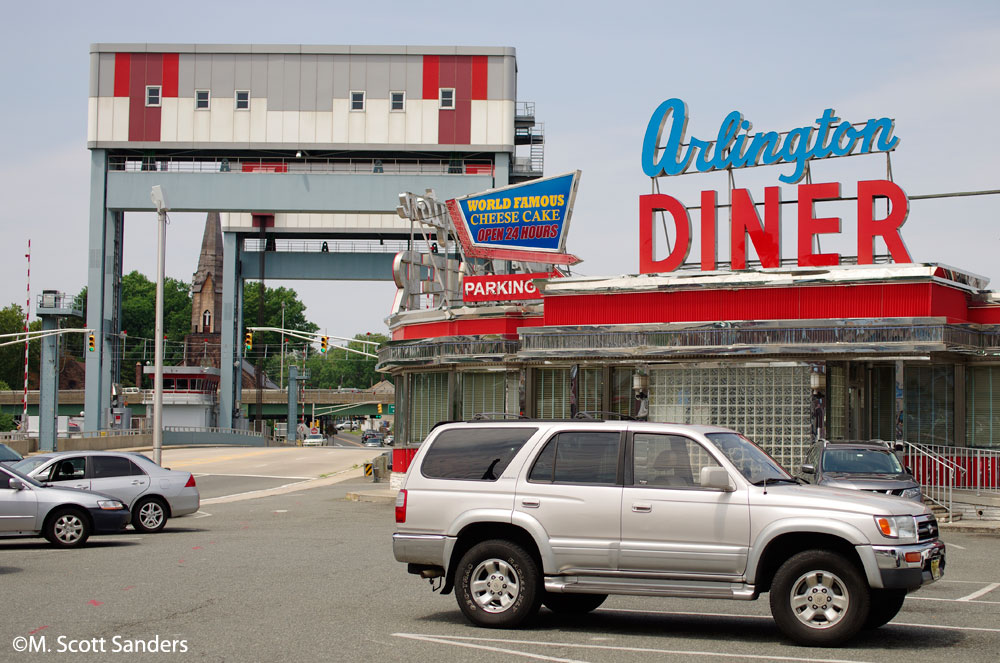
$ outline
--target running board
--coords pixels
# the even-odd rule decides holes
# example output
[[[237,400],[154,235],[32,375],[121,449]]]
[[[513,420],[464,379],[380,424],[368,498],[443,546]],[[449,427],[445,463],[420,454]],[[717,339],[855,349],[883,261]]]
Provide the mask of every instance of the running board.
[[[544,585],[546,591],[553,593],[618,594],[625,595],[710,598],[746,600],[754,600],[757,594],[754,586],[742,583],[688,580],[676,580],[590,576],[555,576],[545,578]]]

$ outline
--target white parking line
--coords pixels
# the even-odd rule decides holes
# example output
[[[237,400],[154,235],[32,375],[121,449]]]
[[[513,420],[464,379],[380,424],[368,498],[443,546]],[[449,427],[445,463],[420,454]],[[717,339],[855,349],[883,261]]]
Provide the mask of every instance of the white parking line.
[[[913,596],[911,597],[907,597],[908,600],[935,601],[944,602],[956,602],[960,601],[965,602],[970,602],[980,604],[993,604],[1000,605],[1000,601],[985,601],[966,598],[955,599],[947,598],[926,597],[918,596]]]
[[[773,620],[772,616],[760,615],[744,615],[729,613],[711,613],[644,610],[620,608],[597,608],[598,612],[619,612],[683,616],[727,617],[745,619]],[[949,630],[958,630],[1000,633],[1000,628],[955,626],[911,623],[892,621],[887,625],[905,626]],[[956,601],[956,599],[924,599],[927,600]],[[918,598],[910,596],[907,600]]]
[[[620,646],[505,639],[499,639],[450,635],[442,636],[423,634],[393,633],[395,637],[510,654],[540,660],[574,663],[583,663],[575,659],[565,659],[497,647],[475,644],[469,641],[527,645],[531,646],[572,648],[637,653],[671,654],[685,656],[698,656],[714,658],[778,661],[800,661],[810,663],[864,663],[858,660],[794,657],[770,655],[742,654],[692,650],[677,650]]]
[[[305,483],[315,481],[315,479],[310,479],[303,481],[298,481],[273,488],[256,490],[233,494],[215,497],[201,500],[201,504],[211,504],[236,497],[270,493],[272,491],[283,489]]]
[[[196,519],[213,516],[210,513],[200,510],[191,515],[191,519]]]
[[[1000,586],[1000,583],[992,583],[977,591],[955,600],[962,602],[967,602],[972,601],[992,591]]]

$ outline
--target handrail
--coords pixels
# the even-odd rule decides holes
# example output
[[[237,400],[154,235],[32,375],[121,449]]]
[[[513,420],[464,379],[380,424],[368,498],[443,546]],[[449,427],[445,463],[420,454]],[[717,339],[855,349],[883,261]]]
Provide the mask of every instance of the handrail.
[[[922,445],[904,440],[900,440],[904,449],[914,456],[921,459],[925,462],[930,461],[935,467],[929,472],[919,471],[915,477],[919,482],[924,498],[944,508],[947,513],[947,522],[953,522],[954,504],[954,492],[958,473],[966,474],[966,470],[946,457],[934,452]],[[932,479],[941,479],[946,477],[948,481],[923,481],[927,474],[931,475]]]

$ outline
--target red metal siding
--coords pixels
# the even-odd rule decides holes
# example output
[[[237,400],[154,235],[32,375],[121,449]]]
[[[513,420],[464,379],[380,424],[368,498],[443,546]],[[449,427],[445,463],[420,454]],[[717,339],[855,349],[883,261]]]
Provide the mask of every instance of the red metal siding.
[[[456,73],[455,86],[456,108],[454,112],[455,120],[455,130],[454,143],[468,145],[471,141],[471,109],[473,66],[471,56],[456,56]]]
[[[392,340],[405,340],[451,336],[495,334],[501,334],[509,338],[516,338],[518,327],[533,327],[542,325],[542,317],[536,317],[528,318],[517,316],[513,317],[476,320],[463,320],[409,325],[392,330]]]
[[[488,56],[472,56],[472,71],[471,98],[474,100],[484,100],[488,99]]]
[[[129,53],[116,53],[115,58],[114,93],[114,97],[129,97],[130,77],[130,63],[131,59]]]
[[[642,293],[629,293],[617,295],[570,295],[545,298],[544,325],[663,323],[678,322],[702,322],[722,320],[809,320],[822,319],[941,316],[953,321],[966,321],[965,296],[961,291],[934,284],[882,284],[857,286],[807,286],[803,287]]]
[[[438,144],[456,144],[456,110],[439,110],[439,129]],[[440,56],[439,88],[456,88],[457,69],[456,56]]]
[[[423,58],[423,91],[422,98],[426,100],[438,98],[439,82],[439,71],[440,64],[438,55],[425,55]]]
[[[970,307],[968,310],[970,322],[981,324],[1000,324],[1000,306],[982,306],[980,307]]]
[[[161,107],[146,107],[146,85],[163,85],[163,54],[132,54],[129,93],[130,102],[129,117],[129,141],[160,141]]]
[[[174,98],[178,96],[178,82],[179,54],[175,53],[168,53],[163,54],[162,83],[162,96],[165,98],[169,97]]]

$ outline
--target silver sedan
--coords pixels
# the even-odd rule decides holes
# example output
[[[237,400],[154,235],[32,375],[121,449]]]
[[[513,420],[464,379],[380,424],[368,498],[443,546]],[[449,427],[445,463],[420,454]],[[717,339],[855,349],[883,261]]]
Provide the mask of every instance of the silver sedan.
[[[123,530],[130,520],[129,511],[122,502],[109,496],[78,490],[45,486],[10,468],[0,467],[0,538],[44,535],[54,546],[69,548],[83,545],[91,534],[114,534]]]
[[[193,476],[190,472],[173,471],[158,465],[148,458],[138,453],[107,451],[68,451],[40,454],[26,458],[12,467],[42,483],[104,493],[122,501],[131,509],[133,526],[136,531],[149,533],[161,531],[169,518],[195,513],[200,507],[200,495]]]

